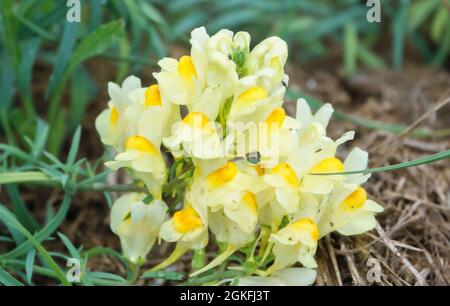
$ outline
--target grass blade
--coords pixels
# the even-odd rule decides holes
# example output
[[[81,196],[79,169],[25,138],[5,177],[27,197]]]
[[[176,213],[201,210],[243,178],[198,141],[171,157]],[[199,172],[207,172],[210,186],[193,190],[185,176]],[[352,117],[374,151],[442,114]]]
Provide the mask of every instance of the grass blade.
[[[67,214],[71,201],[71,195],[68,193],[66,193],[62,202],[62,204],[57,214],[38,232],[34,236],[35,240],[39,242],[44,240],[51,236],[56,230],[59,226],[64,220]],[[18,257],[27,253],[34,245],[28,240],[21,244],[19,246],[5,254],[0,255],[0,259],[10,259]]]
[[[356,73],[357,63],[358,37],[357,28],[353,22],[350,22],[345,25],[344,36],[345,40],[344,41],[345,51],[344,55],[345,67],[346,75],[350,76]]]
[[[33,217],[27,208],[25,204],[20,196],[18,189],[16,185],[7,185],[7,189],[8,193],[12,206],[14,214],[21,224],[23,224],[30,232],[34,232],[40,228],[39,224],[37,222]]]
[[[74,164],[79,147],[81,136],[81,127],[79,126],[74,134],[69,152],[67,159],[67,165],[70,167]]]
[[[35,237],[22,226],[17,220],[12,213],[3,206],[0,206],[0,219],[5,223],[11,224],[19,230],[28,240],[36,249],[42,258],[55,273],[55,274],[62,284],[67,285],[71,285],[67,280],[65,275],[58,265],[55,262],[44,248]]]
[[[0,283],[6,286],[23,286],[25,285],[16,279],[6,271],[0,267]]]
[[[69,252],[71,256],[71,257],[76,258],[82,262],[83,268],[82,266],[81,273],[81,281],[83,285],[93,286],[92,285],[94,284],[92,282],[85,271],[85,262],[82,260],[80,255],[78,251],[72,243],[69,238],[62,233],[58,232],[57,234],[64,244]]]
[[[34,248],[27,253],[27,256],[25,262],[25,268],[27,280],[27,281],[30,285],[32,279],[33,273],[33,269],[35,258],[36,252]]]
[[[1,173],[0,176],[0,185],[4,184],[17,183],[27,182],[44,181],[52,181],[54,180],[47,175],[47,174],[40,172],[35,171],[31,171],[29,172],[21,172]]]

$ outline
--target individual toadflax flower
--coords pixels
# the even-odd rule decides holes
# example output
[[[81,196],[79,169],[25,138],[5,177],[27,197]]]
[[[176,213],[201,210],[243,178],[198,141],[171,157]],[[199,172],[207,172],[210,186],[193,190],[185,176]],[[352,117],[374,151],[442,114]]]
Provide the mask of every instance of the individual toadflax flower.
[[[127,108],[132,102],[128,95],[131,92],[141,87],[141,80],[134,76],[130,76],[123,81],[122,87],[112,82],[108,83],[108,92],[111,100],[108,103],[108,109],[104,110],[97,118],[95,124],[96,128],[100,135],[101,140],[104,144],[109,145],[120,151],[122,150],[125,142],[126,134],[126,123],[125,112]]]
[[[227,245],[227,248],[211,262],[199,270],[190,275],[193,276],[200,274],[222,263],[239,248],[244,246],[254,239],[257,224],[258,214],[258,206],[255,194],[265,188],[263,182],[256,169],[242,161],[228,161],[225,165],[208,172],[206,176],[199,174],[195,179],[192,190],[192,195],[207,207],[208,211],[208,220],[209,228],[214,235],[217,241]]]
[[[314,258],[317,247],[317,242],[319,238],[319,230],[316,222],[308,218],[304,218],[295,221],[280,230],[276,234],[272,234],[270,239],[274,244],[273,249],[273,253],[275,256],[275,260],[272,266],[270,266],[266,272],[270,274],[278,270],[288,267],[297,262],[308,268],[314,268],[318,266]]]
[[[213,260],[205,266],[191,274],[191,276],[198,275],[221,264],[238,249],[244,246],[253,240],[256,228],[258,215],[256,199],[254,194],[246,190],[238,202],[226,205],[224,205],[222,209],[215,211],[209,210],[208,219],[210,229],[219,243],[227,244],[227,248]]]
[[[172,127],[172,135],[163,139],[164,144],[176,157],[180,157],[184,155],[201,159],[213,159],[221,157],[224,155],[224,147],[217,131],[217,124],[203,113],[201,112],[190,112],[182,121],[175,123]]]
[[[228,161],[212,169],[197,179],[197,183],[193,189],[193,195],[202,200],[208,208],[214,212],[226,207],[235,207],[242,199],[244,195],[248,191],[255,194],[261,191],[266,187],[263,182],[256,169],[242,161]]]
[[[191,51],[192,58],[198,73],[199,78],[203,81],[206,86],[222,89],[224,99],[228,98],[233,95],[234,86],[237,84],[239,77],[242,72],[242,67],[249,52],[250,36],[247,32],[239,32],[235,34],[228,30],[222,30],[210,37],[203,26],[192,31],[190,41],[192,46]]]
[[[351,188],[350,187],[342,184],[334,189],[328,200],[328,203],[324,206],[324,210],[319,221],[319,226],[321,234],[321,237],[333,231],[337,231],[341,234],[346,235],[355,235],[364,233],[374,228],[376,224],[375,215],[383,211],[383,207],[377,203],[369,199],[365,190],[359,186]]]
[[[158,82],[161,94],[164,99],[175,105],[186,105],[190,112],[202,112],[212,120],[217,117],[222,99],[223,89],[218,86],[206,86],[205,81],[198,76],[198,69],[195,65],[191,56],[185,55],[178,60],[167,58],[162,59],[157,63],[161,66],[162,71],[158,73],[154,73],[154,77]]]
[[[184,207],[173,214],[172,218],[163,224],[160,231],[160,237],[164,240],[170,242],[176,242],[177,244],[173,252],[163,262],[152,268],[152,271],[160,270],[174,262],[189,250],[201,249],[205,247],[208,241],[208,223],[206,207],[195,201],[189,193],[186,196]]]
[[[266,173],[263,178],[267,185],[274,189],[275,201],[271,203],[280,207],[272,207],[274,217],[276,216],[274,223],[278,223],[284,215],[295,213],[298,207],[300,196],[300,181],[291,165],[287,163],[281,162],[270,170],[266,168]]]
[[[184,55],[178,61],[171,58],[165,58],[159,61],[158,63],[162,70],[158,73],[153,74],[156,80],[157,80],[160,87],[161,93],[170,103],[182,105],[190,105],[198,96],[201,86],[198,79],[196,69],[190,56]]]
[[[328,173],[338,173],[348,171],[341,160],[335,156],[338,147],[344,143],[354,138],[354,131],[349,131],[335,141],[325,136],[317,138],[314,143],[300,147],[296,150],[287,158],[287,162],[294,170],[298,178],[301,182],[299,186],[300,191],[305,193],[320,194],[327,194],[331,192],[335,183],[344,179],[344,176],[336,175],[328,175]]]
[[[142,264],[158,236],[159,230],[166,217],[167,207],[163,201],[159,200],[154,200],[147,204],[144,201],[147,195],[140,193],[129,193],[119,198],[112,206],[110,226],[112,231],[120,237],[123,253],[127,259],[136,264]]]
[[[269,37],[254,47],[246,59],[244,66],[244,76],[255,75],[263,77],[262,81],[265,87],[271,89],[281,86],[283,81],[286,83],[288,78],[284,73],[284,67],[286,63],[288,55],[287,43],[278,37]]]
[[[142,131],[139,135],[130,136],[126,141],[125,146],[125,151],[116,155],[115,160],[107,162],[106,165],[110,168],[114,170],[124,167],[132,169],[138,178],[143,181],[146,186],[155,198],[161,198],[161,189],[166,177],[167,172],[165,162],[160,151],[158,142],[152,141],[143,135],[146,131]]]
[[[132,136],[137,134],[141,131],[146,131],[147,138],[160,141],[161,136],[167,136],[170,132],[170,128],[173,123],[180,120],[179,107],[167,101],[161,93],[160,88],[158,84],[153,84],[145,88],[139,88],[131,91],[128,95],[132,102],[125,111],[126,123],[126,128],[127,136]]]
[[[236,87],[234,95],[229,108],[229,113],[226,119],[230,122],[254,122],[255,117],[259,117],[259,113],[264,113],[272,111],[274,108],[279,107],[283,104],[283,99],[285,92],[285,86],[280,86],[273,89],[269,88],[262,83],[263,78],[256,76],[249,76],[241,79]]]

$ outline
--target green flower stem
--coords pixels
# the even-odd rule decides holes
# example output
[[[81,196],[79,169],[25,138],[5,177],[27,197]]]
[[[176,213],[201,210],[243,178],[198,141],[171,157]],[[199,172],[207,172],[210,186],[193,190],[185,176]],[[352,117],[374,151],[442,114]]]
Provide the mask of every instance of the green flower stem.
[[[50,182],[55,181],[46,174],[42,172],[36,172],[38,171],[34,172],[20,172],[4,173],[0,174],[0,185],[3,184],[13,183],[34,182]]]
[[[0,174],[0,185],[4,184],[17,183],[31,183],[45,186],[50,187],[57,187],[62,188],[61,183],[57,180],[52,178],[46,174],[42,172],[36,171],[32,171],[28,172],[18,172],[4,173]],[[86,191],[107,192],[142,192],[144,193],[148,191],[143,187],[138,186],[134,184],[128,184],[116,185],[112,186],[99,183],[95,183],[91,185],[78,184],[80,185],[75,185],[76,190]]]

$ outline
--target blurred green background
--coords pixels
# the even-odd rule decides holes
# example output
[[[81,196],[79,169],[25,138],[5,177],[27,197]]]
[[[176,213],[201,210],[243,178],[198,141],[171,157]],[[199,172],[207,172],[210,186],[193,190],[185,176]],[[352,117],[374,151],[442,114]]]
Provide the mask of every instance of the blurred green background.
[[[120,82],[127,74],[137,73],[146,66],[155,66],[157,59],[167,55],[174,45],[187,45],[190,31],[203,24],[211,34],[222,28],[250,31],[254,43],[270,35],[277,35],[288,41],[291,63],[304,63],[338,54],[339,64],[346,75],[353,75],[361,67],[376,69],[391,67],[401,70],[405,55],[410,50],[414,50],[417,60],[435,67],[444,65],[448,59],[450,43],[450,21],[449,16],[450,0],[401,0],[395,1],[381,0],[381,22],[369,23],[366,19],[367,12],[370,8],[365,0],[253,0],[234,0],[222,1],[200,0],[147,1],[143,0],[81,0],[81,23],[67,23],[66,15],[69,8],[66,0],[2,0],[0,4],[1,14],[0,30],[1,34],[0,49],[0,104],[1,134],[7,137],[9,143],[21,145],[23,135],[34,135],[38,126],[36,116],[50,123],[50,132],[47,147],[52,153],[59,153],[65,137],[71,134],[83,119],[88,105],[95,98],[101,84],[96,84],[91,73],[86,69],[84,62],[91,57],[111,58],[110,79]],[[47,77],[45,70],[52,71],[44,88],[34,88],[35,80]]]

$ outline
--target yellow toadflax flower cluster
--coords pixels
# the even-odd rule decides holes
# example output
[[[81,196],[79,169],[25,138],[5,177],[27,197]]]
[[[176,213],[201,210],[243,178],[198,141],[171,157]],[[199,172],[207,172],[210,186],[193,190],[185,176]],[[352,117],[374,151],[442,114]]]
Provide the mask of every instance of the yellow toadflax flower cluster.
[[[354,138],[353,130],[335,141],[326,136],[326,128],[333,112],[332,105],[326,104],[313,115],[306,101],[299,99],[295,118],[288,116],[282,107],[288,79],[284,69],[288,54],[286,42],[277,37],[269,37],[251,49],[249,33],[222,30],[210,37],[202,26],[191,32],[191,53],[178,59],[164,58],[158,62],[162,70],[154,75],[157,83],[143,88],[140,80],[133,76],[126,79],[121,86],[109,82],[108,90],[111,99],[107,109],[97,117],[96,126],[103,143],[113,148],[117,153],[114,159],[105,164],[112,169],[126,168],[148,190],[148,194],[130,193],[119,198],[113,206],[111,213],[111,229],[120,237],[124,254],[133,263],[142,264],[157,238],[177,243],[173,253],[151,270],[159,270],[169,265],[190,250],[200,253],[211,240],[218,244],[221,253],[206,265],[193,272],[193,277],[222,263],[232,254],[239,250],[247,257],[241,266],[229,267],[250,276],[241,278],[241,284],[306,284],[314,281],[315,274],[309,270],[317,266],[314,257],[319,239],[334,231],[347,235],[361,234],[375,227],[375,215],[384,209],[369,198],[361,185],[367,181],[370,175],[343,173],[350,171],[366,169],[369,155],[359,148],[354,148],[343,162],[335,156],[338,146]],[[305,268],[291,268],[298,262]]]

